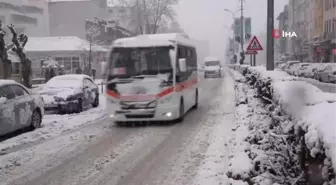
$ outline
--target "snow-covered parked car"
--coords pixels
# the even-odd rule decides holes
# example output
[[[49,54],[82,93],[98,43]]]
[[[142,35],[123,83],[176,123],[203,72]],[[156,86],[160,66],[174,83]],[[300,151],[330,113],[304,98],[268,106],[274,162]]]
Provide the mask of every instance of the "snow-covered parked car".
[[[32,94],[29,90],[20,84],[12,80],[0,80],[0,135],[4,135],[15,131],[21,129],[28,127],[35,129],[41,126],[42,119],[44,114],[44,107],[43,100],[40,95],[36,94]]]
[[[318,71],[325,68],[324,67],[324,66],[320,64],[322,63],[311,63],[311,64],[301,71],[299,74],[300,77],[309,78],[314,78],[316,71]]]
[[[310,66],[312,65],[308,63],[300,63],[297,68],[297,70],[292,73],[296,76],[303,77],[304,72],[308,71],[306,70],[311,70]]]
[[[287,70],[286,71],[287,73],[291,75],[295,75],[300,68],[301,68],[302,64],[303,63],[291,63],[293,64],[289,65]]]
[[[326,66],[322,69],[317,71],[315,75],[315,79],[320,81],[323,82],[327,83],[332,82],[329,80],[333,80],[333,76],[336,71],[336,64],[326,64]]]
[[[289,61],[282,67],[282,71],[283,70],[287,72],[290,68],[290,67],[299,63],[301,62],[297,61]]]
[[[96,107],[99,105],[99,90],[98,86],[88,75],[74,74],[70,75],[62,75],[54,77],[48,81],[40,92],[44,100],[46,112],[57,112],[62,114],[65,113],[77,113],[82,112],[84,108],[89,106]]]

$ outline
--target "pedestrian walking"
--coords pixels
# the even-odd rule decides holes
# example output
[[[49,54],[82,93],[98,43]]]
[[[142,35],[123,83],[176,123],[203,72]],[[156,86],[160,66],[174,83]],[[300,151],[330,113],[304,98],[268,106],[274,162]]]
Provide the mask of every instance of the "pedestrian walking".
[[[94,81],[96,78],[96,69],[92,69],[92,75]]]
[[[76,74],[82,74],[82,71],[80,67],[79,66],[76,70]]]

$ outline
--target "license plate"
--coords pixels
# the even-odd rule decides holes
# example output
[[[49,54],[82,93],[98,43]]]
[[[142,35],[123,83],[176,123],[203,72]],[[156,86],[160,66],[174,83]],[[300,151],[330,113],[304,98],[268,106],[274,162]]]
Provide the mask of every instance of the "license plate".
[[[45,104],[44,107],[48,108],[52,108],[57,107],[57,105],[53,104]]]

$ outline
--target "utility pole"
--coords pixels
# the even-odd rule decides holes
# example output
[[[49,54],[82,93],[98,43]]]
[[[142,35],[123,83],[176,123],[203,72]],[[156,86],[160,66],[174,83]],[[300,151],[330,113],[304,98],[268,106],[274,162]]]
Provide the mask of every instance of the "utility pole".
[[[89,70],[89,74],[85,74],[91,76],[90,73],[91,75],[92,65],[92,35],[90,35],[89,38],[89,67],[88,65]]]
[[[240,36],[241,40],[240,38],[241,46],[241,50],[240,54],[241,58],[240,60],[240,64],[244,64],[245,57],[244,46],[244,39],[245,41],[244,34],[244,16],[243,11],[244,13],[244,6],[243,8],[244,2],[246,0],[240,0],[241,4],[241,28],[240,33],[241,31],[240,35],[242,36]]]
[[[241,49],[243,52],[244,48],[244,20],[243,9],[244,11],[243,6],[243,1],[245,0],[240,0],[241,2]]]
[[[272,34],[274,27],[274,0],[268,0],[267,3],[267,58],[266,69],[269,71],[273,71],[274,69],[274,39],[272,35]]]

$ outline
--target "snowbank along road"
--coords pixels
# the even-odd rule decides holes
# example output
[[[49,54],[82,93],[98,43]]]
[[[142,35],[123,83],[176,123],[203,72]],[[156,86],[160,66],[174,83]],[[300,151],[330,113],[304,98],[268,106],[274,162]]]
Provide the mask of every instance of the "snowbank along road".
[[[234,91],[234,82],[226,69],[223,79],[201,79],[199,106],[198,110],[193,110],[187,114],[183,123],[162,126],[154,125],[139,127],[117,127],[104,119],[65,135],[61,135],[38,144],[15,152],[0,156],[0,185],[17,185],[21,184],[30,185],[78,185],[82,184],[89,185],[168,185],[184,185],[225,184],[226,177],[224,173],[227,164],[227,143],[234,126],[235,96]]]

